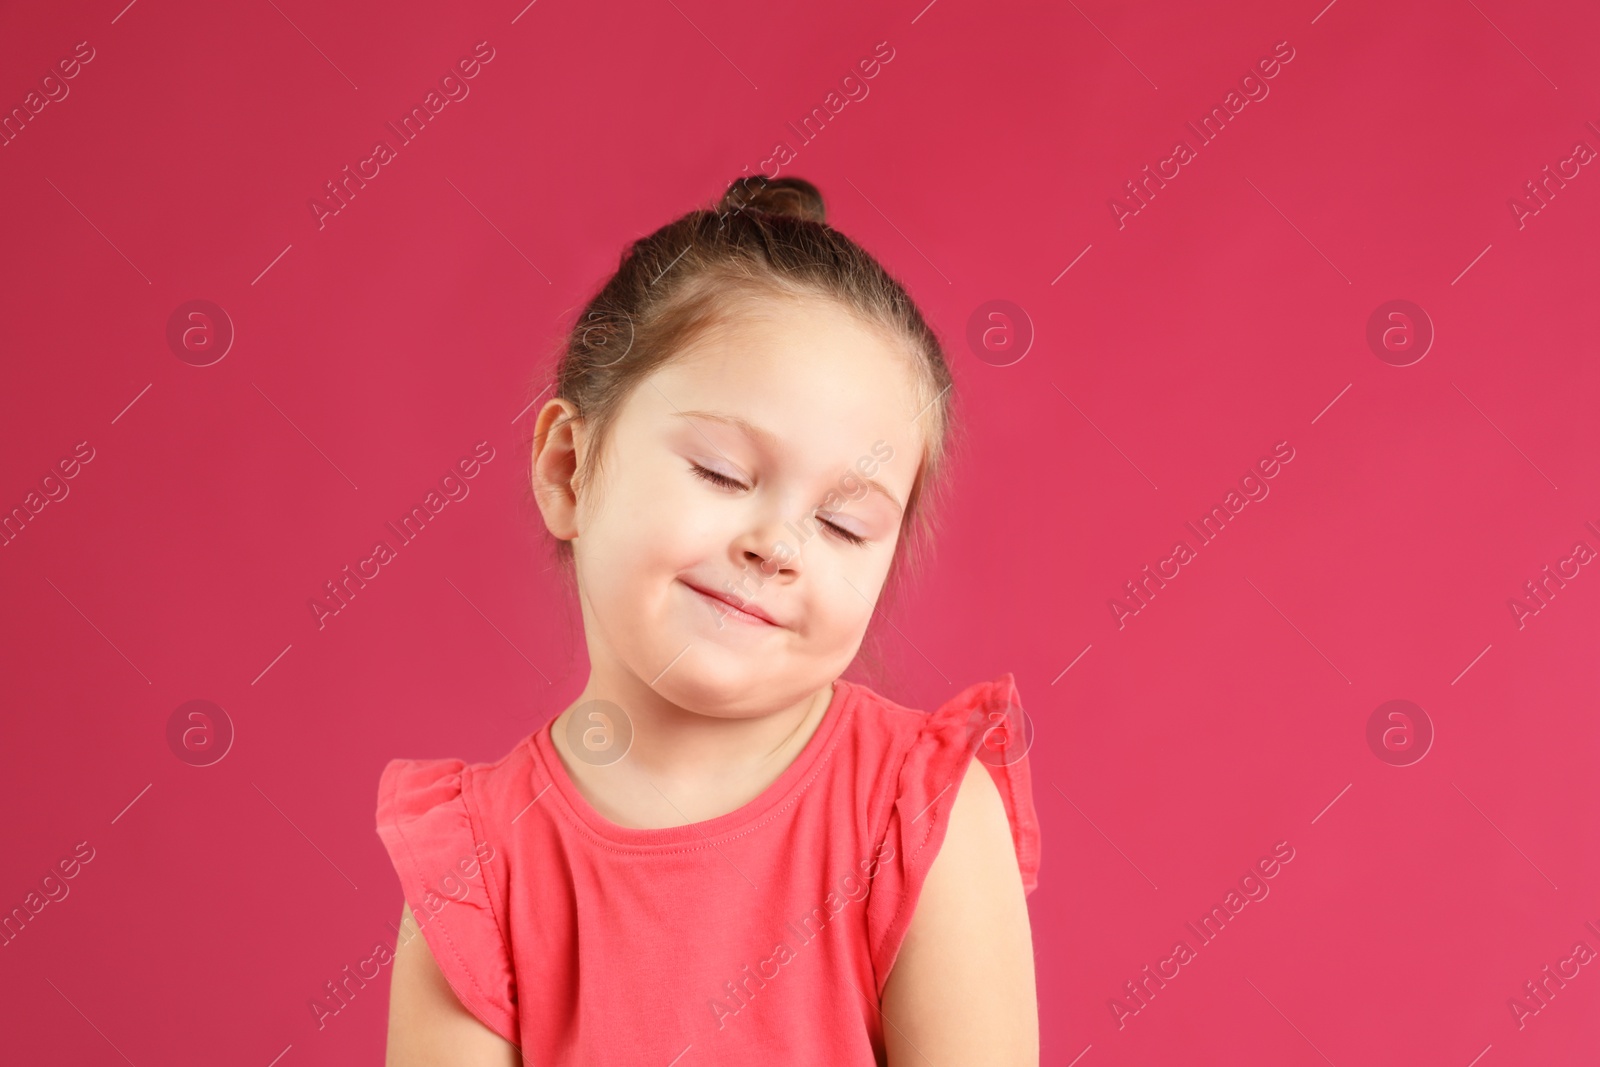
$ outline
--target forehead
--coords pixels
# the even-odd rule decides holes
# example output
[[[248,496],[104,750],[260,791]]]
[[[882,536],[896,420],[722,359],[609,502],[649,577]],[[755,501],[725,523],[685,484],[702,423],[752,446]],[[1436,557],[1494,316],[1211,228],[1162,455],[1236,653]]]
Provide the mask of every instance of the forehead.
[[[866,324],[830,300],[796,298],[749,300],[728,313],[649,379],[635,394],[672,420],[721,425],[734,434],[740,421],[762,430],[752,440],[811,470],[852,468],[881,441],[893,448],[893,459],[880,465],[877,475],[903,503],[920,461],[926,405],[910,353],[881,330]],[[732,420],[678,419],[678,414],[698,411],[733,416]]]

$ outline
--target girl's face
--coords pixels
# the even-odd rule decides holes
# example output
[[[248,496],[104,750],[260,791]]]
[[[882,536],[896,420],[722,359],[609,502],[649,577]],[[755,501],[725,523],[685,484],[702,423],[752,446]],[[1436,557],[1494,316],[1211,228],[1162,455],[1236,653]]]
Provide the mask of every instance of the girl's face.
[[[580,487],[575,508],[551,523],[552,532],[571,537],[592,669],[605,690],[622,694],[642,683],[677,706],[720,717],[749,717],[788,707],[834,681],[850,663],[861,643],[898,543],[905,504],[922,456],[921,409],[908,356],[832,302],[766,300],[743,309],[634,387],[611,427],[598,498]],[[579,426],[575,448],[587,447]]]

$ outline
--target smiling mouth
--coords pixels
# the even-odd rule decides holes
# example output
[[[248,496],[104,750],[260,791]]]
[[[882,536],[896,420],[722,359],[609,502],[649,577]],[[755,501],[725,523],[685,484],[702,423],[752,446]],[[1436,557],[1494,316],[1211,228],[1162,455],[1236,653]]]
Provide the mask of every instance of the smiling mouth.
[[[747,610],[716,594],[685,581],[683,584],[711,606],[718,609],[720,615],[750,625],[765,627],[779,627],[777,622],[761,614],[757,614],[761,609]]]

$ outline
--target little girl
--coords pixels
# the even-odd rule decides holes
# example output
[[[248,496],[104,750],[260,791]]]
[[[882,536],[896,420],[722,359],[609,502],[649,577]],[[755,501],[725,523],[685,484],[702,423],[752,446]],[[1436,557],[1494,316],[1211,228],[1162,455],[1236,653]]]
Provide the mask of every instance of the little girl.
[[[822,195],[803,179],[736,179],[714,211],[694,210],[635,243],[571,330],[552,396],[537,414],[532,452],[532,491],[581,608],[591,673],[576,700],[494,763],[393,759],[381,774],[376,823],[406,897],[392,978],[387,1064],[394,1065],[863,1065],[1037,1065],[1038,1024],[1027,894],[1035,888],[1041,848],[1013,675],[970,685],[931,713],[907,708],[840,676],[853,661],[881,597],[922,532],[949,445],[951,377],[937,339],[901,285],[854,242],[826,224]]]

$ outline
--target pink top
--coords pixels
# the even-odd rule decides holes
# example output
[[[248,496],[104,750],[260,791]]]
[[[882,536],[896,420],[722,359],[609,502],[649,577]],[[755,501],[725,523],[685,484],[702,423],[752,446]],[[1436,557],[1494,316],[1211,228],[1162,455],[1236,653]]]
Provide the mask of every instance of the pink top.
[[[555,751],[548,722],[495,763],[466,764],[458,759],[392,760],[381,774],[376,824],[417,921],[447,981],[472,1015],[520,1049],[528,1065],[761,1063],[882,1065],[887,1061],[878,1004],[932,862],[941,847],[960,780],[980,746],[1008,816],[1025,893],[1036,888],[1041,846],[1014,678],[973,684],[930,714],[901,707],[862,685],[838,680],[823,720],[794,762],[757,799],[721,817],[666,829],[625,828],[606,820],[580,795]],[[1012,728],[991,729],[1003,713]]]

